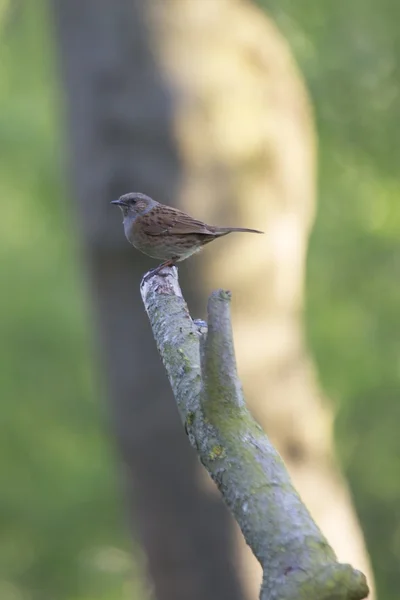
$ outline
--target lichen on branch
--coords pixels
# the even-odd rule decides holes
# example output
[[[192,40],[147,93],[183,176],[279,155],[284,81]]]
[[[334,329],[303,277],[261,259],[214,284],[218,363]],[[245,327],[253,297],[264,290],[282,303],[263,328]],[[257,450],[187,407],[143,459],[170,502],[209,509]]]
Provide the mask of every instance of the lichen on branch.
[[[212,293],[209,300],[207,324],[192,320],[178,283],[177,269],[173,267],[142,281],[141,292],[157,346],[164,365],[190,442],[197,452],[200,460],[218,486],[224,500],[237,521],[247,542],[264,569],[260,600],[361,600],[369,595],[365,575],[348,565],[338,563],[332,549],[313,520],[292,484],[284,463],[264,432],[246,408],[242,387],[237,372],[230,315],[230,293],[220,290]]]

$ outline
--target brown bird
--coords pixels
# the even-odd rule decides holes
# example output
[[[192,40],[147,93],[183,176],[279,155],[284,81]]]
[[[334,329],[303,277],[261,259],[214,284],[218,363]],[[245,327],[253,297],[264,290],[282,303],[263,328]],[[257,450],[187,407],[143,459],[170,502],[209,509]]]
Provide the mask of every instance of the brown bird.
[[[163,261],[159,266],[149,272],[149,276],[159,272],[163,267],[172,266],[179,262],[200,251],[204,245],[218,238],[234,232],[264,233],[258,230],[243,228],[235,228],[211,226],[193,218],[181,211],[172,207],[161,204],[144,194],[134,192],[123,195],[117,200],[110,202],[119,206],[123,214],[123,221],[125,236],[132,245],[146,255]]]

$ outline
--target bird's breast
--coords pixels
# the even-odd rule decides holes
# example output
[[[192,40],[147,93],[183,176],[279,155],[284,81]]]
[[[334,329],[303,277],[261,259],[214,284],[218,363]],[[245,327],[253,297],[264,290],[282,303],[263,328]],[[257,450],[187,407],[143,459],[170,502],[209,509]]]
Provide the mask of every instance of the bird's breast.
[[[144,225],[141,221],[141,217],[139,216],[124,223],[125,234],[129,242],[137,249],[150,257],[162,260],[166,260],[172,257],[168,242],[164,236],[157,236],[148,234]]]

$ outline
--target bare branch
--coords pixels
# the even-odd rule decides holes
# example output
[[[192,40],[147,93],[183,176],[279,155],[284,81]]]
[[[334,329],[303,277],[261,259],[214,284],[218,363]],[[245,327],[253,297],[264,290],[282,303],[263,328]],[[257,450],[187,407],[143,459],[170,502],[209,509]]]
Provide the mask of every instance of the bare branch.
[[[211,295],[208,305],[208,328],[192,320],[178,284],[177,270],[173,268],[142,282],[141,293],[159,351],[166,369],[191,444],[196,448],[200,460],[218,486],[224,500],[236,519],[246,540],[263,568],[263,579],[260,600],[360,600],[368,596],[368,587],[364,575],[350,566],[338,563],[332,549],[313,520],[294,488],[281,458],[245,406],[242,389],[237,373],[230,316],[230,293],[219,290]]]
[[[208,336],[202,336],[200,345],[201,351],[202,374],[205,391],[203,395],[203,405],[205,412],[210,411],[215,408],[220,412],[222,403],[229,405],[233,404],[238,408],[245,406],[242,389],[237,374],[229,305],[231,296],[229,292],[220,290],[212,293],[208,303]],[[212,406],[215,400],[216,405]]]

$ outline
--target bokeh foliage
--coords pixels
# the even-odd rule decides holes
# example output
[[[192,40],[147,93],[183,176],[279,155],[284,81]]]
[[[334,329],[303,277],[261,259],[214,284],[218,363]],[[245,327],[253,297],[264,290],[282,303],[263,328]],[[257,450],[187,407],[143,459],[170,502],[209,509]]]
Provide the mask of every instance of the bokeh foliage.
[[[308,264],[306,321],[309,340],[323,387],[335,404],[337,411],[336,431],[337,447],[351,486],[375,570],[379,600],[394,600],[398,598],[400,586],[400,298],[400,144],[400,4],[394,0],[384,0],[378,3],[371,0],[336,1],[329,3],[312,0],[260,0],[260,4],[268,10],[291,45],[312,97],[319,140],[319,186],[317,218],[309,249]]]
[[[61,132],[53,51],[49,37],[50,24],[42,2],[10,5],[10,12],[2,14],[0,46],[0,189],[1,207],[0,230],[0,360],[1,368],[0,471],[0,600],[119,600],[133,597],[130,538],[121,501],[117,496],[119,482],[113,448],[108,447],[107,415],[99,398],[102,388],[93,375],[87,305],[83,286],[77,274],[76,263],[79,258],[74,227],[63,190]]]
[[[101,387],[93,373],[84,287],[75,270],[79,256],[64,191],[60,106],[48,16],[42,2],[16,2],[9,7],[0,1],[0,281],[0,346],[2,417],[0,421],[0,598],[10,600],[110,600],[133,597],[129,538],[116,488],[118,476],[112,448],[107,446],[106,419],[100,406]],[[320,145],[319,210],[309,250],[306,321],[309,340],[323,386],[337,408],[337,437],[339,454],[349,479],[372,557],[381,600],[397,600],[400,583],[400,402],[400,343],[397,331],[400,288],[397,283],[400,261],[399,98],[400,4],[394,0],[323,3],[316,0],[259,0],[275,19],[290,43],[309,86],[314,105]]]

